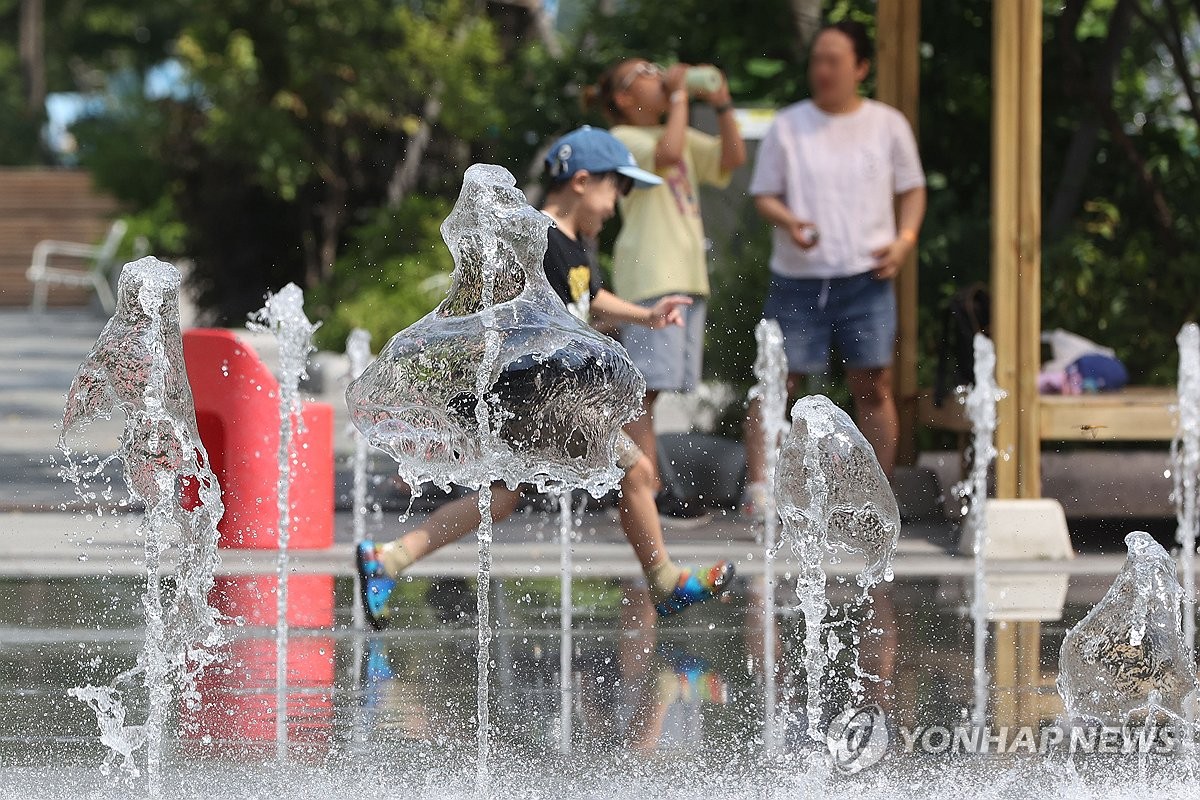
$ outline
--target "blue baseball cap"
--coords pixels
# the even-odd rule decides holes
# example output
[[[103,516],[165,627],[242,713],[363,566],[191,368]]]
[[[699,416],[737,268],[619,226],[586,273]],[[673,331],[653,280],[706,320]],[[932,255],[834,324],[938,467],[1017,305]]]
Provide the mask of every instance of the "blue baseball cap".
[[[633,180],[635,188],[648,188],[662,184],[662,178],[638,167],[635,158],[628,148],[609,132],[589,126],[583,126],[563,136],[552,145],[545,160],[546,170],[556,180],[565,180],[581,170],[594,174],[609,172],[616,172]]]

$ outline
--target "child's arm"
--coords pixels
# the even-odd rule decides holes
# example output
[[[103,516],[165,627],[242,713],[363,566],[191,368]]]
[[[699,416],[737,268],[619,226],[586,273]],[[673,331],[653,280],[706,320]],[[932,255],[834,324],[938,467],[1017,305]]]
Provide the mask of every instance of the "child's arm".
[[[689,104],[685,84],[687,65],[677,64],[668,69],[664,81],[669,96],[670,104],[665,127],[655,149],[654,171],[659,171],[673,165],[680,163],[683,159],[689,120]]]
[[[693,304],[692,298],[682,295],[669,295],[662,298],[652,308],[646,308],[624,300],[606,289],[601,289],[591,301],[590,307],[594,317],[603,322],[639,324],[652,329],[657,329],[672,325],[683,326],[683,318],[679,308]]]
[[[729,173],[743,165],[747,159],[745,145],[733,111],[733,104],[727,81],[722,72],[722,82],[720,88],[700,97],[712,105],[718,116],[719,128],[719,137],[721,141],[721,156],[720,167],[722,172]]]

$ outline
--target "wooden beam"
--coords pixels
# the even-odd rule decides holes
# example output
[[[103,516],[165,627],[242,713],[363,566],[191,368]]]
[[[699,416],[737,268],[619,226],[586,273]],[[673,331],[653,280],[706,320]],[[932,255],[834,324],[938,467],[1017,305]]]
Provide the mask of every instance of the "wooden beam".
[[[920,59],[920,0],[877,0],[876,99],[900,110],[908,120],[915,134],[919,134]],[[915,251],[903,266],[895,282],[897,302],[897,330],[896,353],[893,385],[901,420],[898,461],[903,464],[914,464],[916,456],[915,437],[917,420],[918,380],[918,259]]]
[[[993,624],[992,682],[994,695],[994,726],[999,727],[1012,727],[1017,724],[1019,705],[1017,678],[1018,673],[1017,642],[1017,623],[1012,621],[998,621]]]
[[[1018,220],[1018,311],[1020,315],[1017,337],[1019,439],[1018,492],[1020,497],[1035,498],[1041,495],[1039,395],[1037,381],[1041,360],[1041,206],[1042,76],[1042,0],[1021,0],[1018,71],[1019,91],[1018,155],[1019,161]]]
[[[1019,496],[1018,465],[1020,459],[1018,405],[1020,396],[1018,360],[1019,294],[1017,277],[1019,265],[1019,218],[1018,198],[1020,182],[1019,131],[1019,99],[1020,21],[1025,0],[997,0],[993,3],[992,202],[992,301],[991,330],[997,353],[996,375],[999,386],[1007,392],[1007,397],[999,403],[996,442],[1000,457],[996,464],[996,497],[1014,498]]]
[[[1036,620],[1024,620],[1016,623],[1018,640],[1017,659],[1018,724],[1023,725],[1035,726],[1039,724],[1041,716],[1040,695],[1042,683],[1041,662],[1041,622]]]

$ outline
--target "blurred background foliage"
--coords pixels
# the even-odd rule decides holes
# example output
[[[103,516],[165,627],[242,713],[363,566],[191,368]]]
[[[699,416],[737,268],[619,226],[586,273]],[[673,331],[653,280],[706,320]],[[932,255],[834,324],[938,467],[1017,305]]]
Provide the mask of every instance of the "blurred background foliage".
[[[0,165],[79,163],[128,208],[133,234],[146,235],[159,256],[191,258],[193,287],[211,322],[237,324],[273,289],[292,279],[306,288],[324,348],[341,349],[350,326],[369,328],[376,348],[439,301],[452,265],[437,233],[467,164],[483,160],[504,165],[526,186],[535,188],[542,147],[579,123],[606,124],[580,108],[580,90],[612,62],[628,57],[715,63],[726,71],[739,104],[777,107],[804,98],[807,39],[822,21],[853,17],[875,26],[872,0],[767,0],[738,4],[691,0],[607,0],[559,2],[556,31],[526,4],[469,0],[225,0],[219,12],[197,0],[0,0]],[[1066,327],[1117,349],[1139,382],[1164,382],[1174,377],[1174,335],[1183,322],[1196,318],[1199,294],[1191,284],[1200,237],[1198,19],[1195,4],[1179,0],[1046,0],[1044,24],[1044,328]],[[928,381],[939,347],[941,306],[957,287],[987,279],[989,259],[991,0],[925,3],[922,23],[920,144],[930,186],[930,208],[920,245],[922,374]],[[723,197],[729,219],[714,227],[713,286],[707,364],[711,376],[744,384],[753,358],[753,331],[767,283],[768,232],[742,198]],[[83,112],[56,147],[43,135],[46,95],[72,92]],[[41,15],[42,49],[28,47],[30,18]]]

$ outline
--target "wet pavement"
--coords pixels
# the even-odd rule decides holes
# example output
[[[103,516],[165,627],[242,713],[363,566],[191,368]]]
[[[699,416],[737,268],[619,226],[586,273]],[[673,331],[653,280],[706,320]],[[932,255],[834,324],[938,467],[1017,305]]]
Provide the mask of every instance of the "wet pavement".
[[[763,555],[754,527],[730,512],[695,530],[666,532],[674,556],[688,563],[733,558],[741,575],[727,599],[655,624],[635,561],[608,510],[589,511],[578,522],[570,625],[561,622],[557,515],[531,507],[497,526],[491,612],[495,627],[491,690],[496,796],[638,796],[669,791],[762,797],[889,797],[898,794],[1011,797],[1082,792],[1097,781],[1065,767],[963,759],[948,774],[933,761],[898,752],[899,726],[955,725],[969,709],[972,696],[971,561],[957,554],[957,527],[932,511],[908,520],[895,563],[897,579],[862,604],[850,560],[830,567],[835,628],[859,646],[840,651],[825,689],[827,717],[849,705],[879,702],[893,734],[888,761],[858,778],[811,784],[826,749],[806,740],[799,619],[787,550],[780,554],[781,585],[770,607],[780,669],[771,679],[762,670],[766,602],[760,578]],[[363,632],[352,623],[356,591],[351,574],[352,515],[338,511],[334,547],[293,553],[289,585],[288,742],[282,762],[275,742],[274,552],[225,550],[214,603],[230,617],[223,663],[205,674],[196,707],[178,706],[168,753],[173,796],[304,797],[467,796],[473,793],[475,725],[475,543],[469,538],[422,563],[398,586],[396,620],[387,632]],[[144,637],[140,594],[143,584],[136,510],[122,506],[117,466],[105,468],[112,494],[84,501],[57,478],[56,427],[72,374],[104,322],[79,312],[53,312],[42,319],[0,311],[0,567],[0,773],[9,789],[31,797],[138,796],[138,787],[114,787],[94,769],[103,756],[92,711],[65,694],[70,687],[103,682],[135,663]],[[1054,686],[1061,636],[1102,596],[1125,558],[1119,547],[1105,546],[1063,562],[1011,561],[991,564],[990,586],[1001,596],[1032,592],[1049,598],[1042,613],[991,622],[989,714],[999,723],[1040,726],[1062,712]],[[1190,796],[1173,763],[1142,772],[1094,771],[1105,796],[1139,796],[1159,774],[1158,796]],[[387,538],[422,519],[417,511],[405,521],[384,460],[372,464],[377,512],[367,519],[368,535]],[[339,492],[348,488],[349,441],[336,377],[322,387],[336,411]],[[781,700],[780,739],[770,753],[763,739],[767,686]],[[97,450],[116,440],[117,423],[100,422],[88,434]],[[565,647],[571,672],[563,682],[559,658]],[[130,696],[135,718],[145,698]]]

